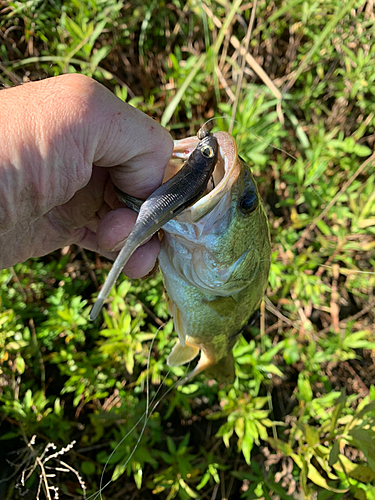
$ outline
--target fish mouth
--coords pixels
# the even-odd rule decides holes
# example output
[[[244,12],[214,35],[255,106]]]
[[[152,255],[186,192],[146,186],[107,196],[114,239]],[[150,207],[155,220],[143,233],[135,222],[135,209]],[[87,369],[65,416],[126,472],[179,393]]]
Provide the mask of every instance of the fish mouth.
[[[217,132],[213,134],[217,139],[219,147],[218,156],[218,160],[213,173],[212,179],[208,183],[207,188],[203,196],[191,206],[184,210],[178,218],[182,216],[185,220],[198,221],[214,208],[218,204],[225,194],[229,192],[237,180],[240,173],[240,163],[238,159],[237,147],[234,138],[226,132]],[[167,166],[163,182],[167,180],[181,168],[182,164],[190,155],[197,145],[199,141],[198,136],[193,136],[175,142],[173,153],[170,161]]]

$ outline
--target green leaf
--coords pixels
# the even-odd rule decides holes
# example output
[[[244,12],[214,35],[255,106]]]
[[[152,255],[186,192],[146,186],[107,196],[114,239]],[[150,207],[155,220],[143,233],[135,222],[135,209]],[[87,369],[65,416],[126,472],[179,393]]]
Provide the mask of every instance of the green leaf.
[[[331,236],[331,230],[329,226],[322,220],[321,220],[317,222],[317,226],[322,233],[326,236]]]
[[[174,442],[170,436],[167,436],[167,446],[170,454],[172,455],[176,454],[176,447]]]
[[[126,463],[120,463],[122,464],[117,464],[114,471],[112,475],[112,481],[116,481],[117,479],[123,475],[126,470]]]
[[[270,437],[269,436],[268,441],[274,449],[282,453],[286,457],[290,456],[293,452],[293,450],[291,446],[287,443],[279,439]]]
[[[308,472],[307,477],[313,482],[319,486],[327,490],[338,493],[343,493],[347,491],[347,489],[340,489],[334,488],[329,485],[326,480],[310,462],[308,465]]]
[[[200,482],[197,486],[196,488],[198,491],[204,487],[208,482],[211,476],[209,471],[206,471],[202,478]]]
[[[329,456],[329,460],[328,462],[330,466],[332,466],[337,462],[339,458],[340,446],[340,441],[338,438],[334,443],[332,448],[331,448]]]
[[[346,456],[339,454],[339,460],[332,466],[340,472],[343,472],[350,477],[359,481],[364,482],[369,482],[375,480],[375,472],[372,468],[367,465],[363,464],[358,464],[351,462]]]
[[[220,480],[219,475],[217,471],[218,464],[209,464],[208,467],[208,469],[215,482],[218,484],[220,483]]]
[[[246,432],[243,438],[242,442],[241,447],[245,460],[248,465],[250,465],[251,461],[251,449],[252,451],[254,441],[252,436],[251,436],[250,432]]]
[[[363,452],[366,457],[368,461],[369,466],[375,471],[375,432],[370,429],[354,428],[350,430],[349,435],[351,435],[353,439],[353,443]]]
[[[132,467],[134,472],[133,473],[134,480],[136,484],[138,490],[140,490],[142,485],[143,471],[141,466],[138,462],[135,467],[134,462]]]
[[[370,334],[370,330],[364,330],[349,335],[344,339],[343,344],[346,347],[353,349],[365,348],[370,349],[374,349],[375,347],[375,342],[371,342],[364,337],[366,337]]]
[[[26,409],[30,409],[33,403],[32,392],[30,389],[28,389],[24,397],[24,405]]]
[[[244,420],[243,418],[239,418],[235,421],[235,425],[234,427],[236,434],[240,440],[243,438],[245,430],[245,425]]]
[[[354,147],[353,152],[357,155],[361,157],[369,156],[372,154],[372,150],[366,146],[360,144],[356,144]]]
[[[366,483],[373,481],[375,478],[375,472],[373,469],[366,465],[356,465],[355,467],[348,475],[354,479]]]
[[[168,105],[165,110],[161,119],[161,125],[165,127],[168,123],[172,117],[176,109],[188,87],[190,86],[197,74],[199,72],[207,57],[204,52],[195,63],[193,68],[180,87],[173,98]]]
[[[192,498],[198,498],[199,495],[181,478],[180,477],[179,481],[181,488]]]
[[[337,421],[341,415],[342,411],[346,405],[347,399],[345,392],[344,390],[343,392],[338,399],[337,398],[336,404],[332,412],[330,431],[331,435],[333,433],[336,427]]]
[[[320,442],[320,435],[319,430],[307,424],[303,426],[303,430],[307,444],[311,447],[313,447]]]
[[[298,397],[306,402],[311,402],[313,397],[313,394],[311,386],[309,379],[305,378],[305,376],[302,372],[299,374],[298,381],[298,391],[299,389]]]
[[[375,410],[375,400],[374,400],[367,404],[362,408],[358,404],[358,408],[361,408],[359,412],[356,414],[356,418],[358,419],[362,419],[364,417]]]
[[[283,372],[276,366],[272,364],[268,364],[270,365],[258,365],[260,370],[261,370],[267,373],[271,373],[281,378],[283,377]]]
[[[283,357],[285,361],[288,365],[291,365],[295,363],[299,360],[300,356],[300,354],[299,349],[297,344],[287,347],[283,352]]]
[[[86,475],[90,475],[94,474],[96,469],[95,464],[89,461],[83,461],[81,464],[81,469],[82,473]]]
[[[19,433],[12,431],[11,431],[4,434],[0,435],[0,440],[5,440],[12,439],[18,437],[19,437]]]
[[[347,491],[347,489],[340,489],[334,488],[329,485],[326,480],[310,462],[307,462],[295,453],[292,453],[291,456],[300,469],[302,470],[305,464],[307,468],[307,477],[314,483],[324,489],[334,492],[338,493],[342,493]]]
[[[19,374],[23,374],[25,370],[25,362],[24,360],[21,356],[17,356],[15,360],[15,363],[16,369]]]

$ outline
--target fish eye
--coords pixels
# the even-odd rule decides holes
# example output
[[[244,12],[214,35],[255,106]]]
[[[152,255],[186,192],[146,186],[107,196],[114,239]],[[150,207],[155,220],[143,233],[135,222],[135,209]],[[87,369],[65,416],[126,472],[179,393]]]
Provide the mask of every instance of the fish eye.
[[[239,207],[241,212],[245,215],[252,213],[257,207],[259,202],[256,190],[254,188],[250,188],[244,192],[239,202]]]
[[[197,134],[198,139],[201,140],[210,135],[210,131],[204,126],[202,126],[199,130]]]
[[[202,155],[207,158],[212,158],[214,156],[214,152],[212,148],[213,147],[208,146],[204,146],[201,150]]]

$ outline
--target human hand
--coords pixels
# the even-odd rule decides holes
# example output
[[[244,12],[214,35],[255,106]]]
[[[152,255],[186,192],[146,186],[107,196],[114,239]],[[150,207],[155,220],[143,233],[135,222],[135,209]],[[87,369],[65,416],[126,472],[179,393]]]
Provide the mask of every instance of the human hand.
[[[30,257],[42,256],[54,250],[73,243],[114,259],[134,224],[137,214],[119,204],[114,189],[114,184],[120,189],[136,197],[146,198],[161,184],[165,167],[172,153],[173,142],[167,131],[146,115],[123,102],[96,81],[81,75],[69,74],[0,91],[0,114],[1,118],[0,145],[0,268],[9,267]],[[160,246],[155,235],[150,241],[136,251],[124,269],[128,277],[141,277],[153,269]]]

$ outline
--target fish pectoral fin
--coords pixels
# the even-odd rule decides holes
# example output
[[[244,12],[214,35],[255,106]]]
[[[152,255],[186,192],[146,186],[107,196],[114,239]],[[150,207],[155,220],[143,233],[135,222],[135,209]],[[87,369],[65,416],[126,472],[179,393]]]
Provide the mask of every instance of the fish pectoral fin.
[[[182,385],[197,375],[211,366],[215,363],[215,359],[210,357],[203,351],[202,350],[200,359],[196,367],[183,378],[177,385]]]
[[[173,348],[167,360],[167,365],[173,367],[182,365],[194,359],[198,355],[200,348],[187,342],[186,341],[183,347],[179,341]]]

